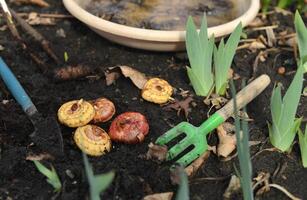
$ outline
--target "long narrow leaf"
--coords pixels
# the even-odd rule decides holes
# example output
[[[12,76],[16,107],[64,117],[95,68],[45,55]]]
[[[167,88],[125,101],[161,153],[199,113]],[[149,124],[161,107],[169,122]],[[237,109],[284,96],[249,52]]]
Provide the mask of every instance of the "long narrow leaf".
[[[208,39],[207,26],[207,22],[205,16],[202,22],[200,33],[198,35],[197,29],[193,21],[192,17],[189,17],[187,22],[186,33],[186,46],[189,59],[190,63],[190,67],[187,68],[188,75],[194,89],[197,95],[203,96],[207,96],[209,92],[212,87],[214,80],[213,81],[212,64],[212,54],[214,43],[214,38]]]
[[[248,126],[247,121],[243,119],[241,123],[240,124],[240,119],[238,116],[238,111],[236,97],[236,93],[235,88],[233,82],[231,82],[231,90],[234,101],[235,126],[236,130],[237,147],[238,157],[239,157],[240,171],[239,176],[241,185],[243,192],[244,200],[252,200],[254,199],[253,195],[252,182],[252,169],[250,156],[249,143],[249,137]],[[244,87],[245,85],[243,82],[242,86]],[[244,108],[244,112],[246,112],[246,108]]]
[[[226,44],[225,45],[223,40],[222,40],[219,45],[218,50],[214,51],[215,55],[214,58],[215,74],[215,78],[216,92],[221,95],[224,95],[226,91],[226,88],[228,84],[228,75],[236,50],[236,49],[239,43],[241,34],[242,34],[242,24],[240,23],[235,29],[233,33],[230,36]]]
[[[191,199],[189,197],[189,191],[188,178],[183,168],[181,166],[179,172],[180,179],[180,183],[178,191],[176,196],[176,200],[187,200]]]
[[[299,137],[299,141],[301,153],[302,162],[304,167],[307,168],[307,126],[306,124],[305,130],[305,134],[303,134],[303,132],[299,129],[298,133]]]
[[[299,49],[300,54],[300,58],[302,61],[304,57],[307,56],[307,29],[298,11],[297,11],[295,15],[295,26],[297,34],[297,38]],[[307,62],[307,58],[304,62],[303,60],[304,63]]]
[[[279,0],[277,7],[281,8],[285,8],[293,3],[293,0]]]

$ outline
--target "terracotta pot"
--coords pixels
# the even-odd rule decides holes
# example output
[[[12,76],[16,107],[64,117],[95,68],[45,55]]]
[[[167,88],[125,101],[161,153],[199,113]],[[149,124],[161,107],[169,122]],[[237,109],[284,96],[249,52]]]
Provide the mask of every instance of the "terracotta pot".
[[[107,39],[114,42],[127,46],[140,49],[159,51],[179,51],[185,49],[185,31],[168,31],[154,30],[138,28],[122,25],[105,20],[94,15],[88,12],[84,9],[85,5],[90,1],[87,0],[62,0],[66,8],[71,14],[84,23],[97,33]],[[248,25],[256,16],[260,7],[260,0],[237,0],[237,3],[242,5],[241,8],[244,9],[241,16],[227,23],[220,25],[211,27],[208,29],[209,35],[213,34],[218,38],[230,34],[241,20],[243,26]]]

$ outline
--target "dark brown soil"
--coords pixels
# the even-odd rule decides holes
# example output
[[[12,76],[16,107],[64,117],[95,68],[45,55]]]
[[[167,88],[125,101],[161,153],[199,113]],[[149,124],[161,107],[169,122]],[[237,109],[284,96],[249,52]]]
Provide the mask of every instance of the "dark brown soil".
[[[147,194],[171,191],[176,191],[176,187],[171,185],[169,178],[169,169],[170,163],[158,164],[140,157],[147,152],[147,145],[174,125],[186,119],[183,115],[178,117],[175,111],[165,111],[162,107],[143,101],[140,96],[140,92],[128,79],[120,78],[115,85],[107,86],[103,76],[98,80],[86,79],[62,82],[56,82],[42,74],[34,64],[13,41],[8,30],[0,31],[0,42],[5,48],[0,54],[18,78],[29,94],[41,113],[47,116],[55,116],[60,105],[67,101],[74,99],[92,99],[103,96],[112,100],[116,104],[117,114],[127,111],[137,111],[142,113],[147,117],[150,124],[150,131],[143,144],[137,145],[126,145],[114,143],[112,150],[109,154],[98,158],[90,158],[96,173],[103,173],[112,170],[116,171],[116,177],[111,186],[105,193],[102,199],[131,200],[139,200]],[[105,69],[117,65],[125,65],[132,66],[148,75],[161,77],[169,81],[174,87],[189,90],[193,95],[193,90],[189,83],[185,68],[187,61],[184,54],[166,53],[155,53],[132,49],[113,44],[97,35],[81,23],[75,19],[58,20],[56,26],[40,26],[35,28],[44,34],[52,43],[58,56],[63,57],[65,51],[69,56],[68,64],[85,64],[95,68]],[[0,101],[9,99],[8,103],[0,102],[0,199],[51,199],[55,194],[43,175],[39,173],[32,162],[25,159],[26,155],[35,150],[29,137],[33,130],[31,123],[13,98],[1,89]],[[255,120],[249,124],[251,141],[262,141],[266,145],[253,146],[251,150],[252,156],[262,148],[271,148],[269,142],[265,143],[268,138],[267,121],[270,121],[269,99],[275,82],[279,81],[287,88],[294,75],[279,76],[276,71],[278,66],[285,66],[288,73],[296,69],[295,59],[292,51],[280,49],[276,52],[270,53],[266,61],[259,64],[257,71],[253,72],[253,64],[258,52],[254,53],[248,50],[240,50],[235,57],[234,70],[242,77],[236,82],[238,86],[242,78],[250,79],[254,73],[257,76],[265,72],[272,78],[272,83],[264,93],[248,105],[248,114]],[[268,172],[272,175],[277,168],[281,166],[285,169],[270,181],[281,185],[295,195],[303,199],[307,199],[307,170],[302,167],[298,145],[295,144],[292,152],[287,155],[276,152],[264,152],[258,155],[252,160],[254,177],[261,172]],[[72,137],[73,129],[61,127],[64,140],[65,157],[58,157],[54,160],[44,161],[44,164],[52,164],[57,171],[64,186],[57,199],[86,199],[88,195],[88,190],[81,153],[74,143]],[[237,159],[225,163],[212,154],[207,162],[190,182],[191,200],[216,199],[221,199],[230,178],[220,181],[201,181],[202,177],[223,177],[235,174],[234,164],[238,165]],[[189,120],[192,124],[199,125],[207,116],[208,107],[202,102],[202,98],[194,97],[197,106],[192,109]],[[60,1],[50,1],[51,7],[42,9],[30,6],[14,7],[18,12],[25,12],[36,11],[50,13],[67,13]],[[284,16],[280,14],[269,15],[270,24],[279,24],[278,32],[288,29],[293,30],[293,16]],[[273,189],[263,195],[260,199],[288,199],[285,195]],[[298,115],[307,118],[307,97],[302,97]],[[32,42],[31,46],[44,57],[46,62],[52,63],[42,51],[37,43]],[[61,28],[65,30],[66,38],[57,37],[56,31]],[[261,31],[249,33],[249,37],[254,38],[266,32]],[[216,144],[216,137],[213,133],[209,140],[210,144]],[[111,123],[106,123],[101,126],[107,130]],[[73,177],[67,176],[67,170],[72,171]],[[32,41],[27,35],[23,34],[27,41]],[[181,99],[178,93],[174,98]],[[241,198],[239,194],[235,199]]]

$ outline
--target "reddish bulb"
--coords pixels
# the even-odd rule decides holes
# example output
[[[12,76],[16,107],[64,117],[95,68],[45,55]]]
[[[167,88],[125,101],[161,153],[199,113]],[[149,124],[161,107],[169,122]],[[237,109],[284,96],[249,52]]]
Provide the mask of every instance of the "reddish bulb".
[[[112,141],[121,142],[129,144],[134,144],[143,142],[145,138],[149,131],[149,126],[147,120],[144,115],[141,114],[136,112],[126,112],[116,117],[110,126],[109,135]]]

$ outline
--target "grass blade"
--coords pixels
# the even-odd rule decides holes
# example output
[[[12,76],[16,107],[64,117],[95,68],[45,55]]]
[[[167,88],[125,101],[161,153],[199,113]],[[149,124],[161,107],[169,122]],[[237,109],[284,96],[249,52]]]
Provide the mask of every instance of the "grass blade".
[[[176,200],[187,200],[191,199],[189,197],[189,191],[188,178],[183,168],[181,166],[179,170],[180,179],[180,183],[176,197]]]
[[[300,59],[303,60],[303,63],[307,62],[307,58],[305,61],[304,59],[306,55],[307,57],[307,29],[298,11],[296,11],[295,18],[295,22],[294,22],[297,34],[297,38],[299,49],[300,55]]]
[[[241,186],[242,187],[244,200],[252,200],[254,199],[253,195],[252,182],[252,168],[250,156],[249,141],[249,137],[248,126],[247,121],[243,119],[242,122],[238,116],[238,111],[236,99],[236,91],[232,80],[231,82],[231,91],[234,101],[234,106],[235,124],[236,132],[237,146],[238,158],[239,156],[240,171],[239,175]],[[242,88],[243,86],[244,88],[245,84],[243,81]],[[246,112],[246,108],[244,106],[244,112]]]
[[[302,161],[304,168],[307,168],[307,124],[305,128],[305,132],[303,135],[303,132],[299,129],[298,133],[299,137],[299,142],[300,146],[301,154]]]

